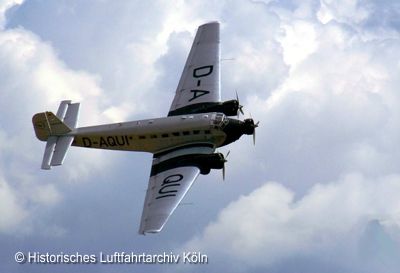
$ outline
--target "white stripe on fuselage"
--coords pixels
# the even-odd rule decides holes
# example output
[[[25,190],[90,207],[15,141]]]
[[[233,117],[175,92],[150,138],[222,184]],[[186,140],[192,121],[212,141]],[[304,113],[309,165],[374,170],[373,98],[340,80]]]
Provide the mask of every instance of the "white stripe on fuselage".
[[[155,153],[193,143],[205,143],[212,144],[216,147],[223,143],[226,137],[225,133],[221,130],[223,114],[219,113],[204,113],[202,114],[185,115],[143,120],[128,122],[77,128],[68,134],[75,137],[72,145],[81,147],[105,149],[120,150],[141,151]]]

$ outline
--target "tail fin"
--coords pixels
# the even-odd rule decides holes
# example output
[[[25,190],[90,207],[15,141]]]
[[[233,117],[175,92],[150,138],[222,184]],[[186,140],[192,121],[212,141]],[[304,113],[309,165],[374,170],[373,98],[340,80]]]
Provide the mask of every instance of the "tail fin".
[[[36,135],[39,140],[43,141],[47,141],[50,136],[62,135],[68,133],[72,130],[59,118],[51,112],[41,112],[43,113],[38,113],[33,116],[32,120]]]
[[[33,124],[37,138],[43,141],[47,141],[41,168],[44,169],[51,169],[51,166],[62,165],[65,155],[73,140],[74,136],[68,135],[72,130],[76,128],[79,110],[79,103],[71,103],[71,101],[62,101],[55,116],[52,112],[46,112],[35,114],[32,119]]]

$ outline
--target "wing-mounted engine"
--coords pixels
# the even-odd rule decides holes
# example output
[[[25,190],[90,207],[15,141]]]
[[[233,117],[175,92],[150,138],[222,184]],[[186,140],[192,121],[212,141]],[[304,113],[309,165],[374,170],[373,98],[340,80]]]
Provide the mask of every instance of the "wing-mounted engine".
[[[239,116],[239,113],[244,114],[242,108],[244,107],[240,104],[239,97],[236,91],[236,99],[223,102],[205,102],[194,104],[192,104],[170,111],[167,116],[172,116],[190,114],[207,113],[212,112],[216,112],[223,113],[227,116]]]
[[[157,164],[152,166],[151,176],[155,175],[169,169],[173,168],[189,166],[194,166],[200,168],[200,173],[204,175],[209,173],[211,169],[223,169],[226,161],[224,155],[220,153],[214,153],[212,154],[189,154],[180,156],[165,160]]]
[[[238,100],[230,100],[222,103],[222,104],[220,107],[222,111],[221,112],[225,114],[227,116],[234,116],[238,115],[239,111],[242,113],[242,106],[240,105]]]
[[[167,116],[172,116],[190,114],[206,113],[215,112],[223,113],[227,116],[237,116],[239,112],[243,114],[242,107],[240,104],[238,99],[234,99],[236,100],[231,100],[223,102],[210,102],[194,104],[189,105],[169,112]]]

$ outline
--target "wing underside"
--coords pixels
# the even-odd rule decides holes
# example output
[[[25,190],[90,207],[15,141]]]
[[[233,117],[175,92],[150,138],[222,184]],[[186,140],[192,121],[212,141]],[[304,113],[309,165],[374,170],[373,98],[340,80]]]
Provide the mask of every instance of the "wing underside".
[[[198,176],[200,172],[198,167],[187,164],[183,164],[179,161],[183,154],[186,157],[192,154],[212,154],[215,149],[208,146],[203,147],[185,148],[175,150],[170,153],[164,153],[161,157],[154,156],[152,168],[142,214],[139,232],[140,234],[160,232],[170,216],[182,200]]]
[[[176,115],[174,113],[185,114],[186,109],[190,110],[190,106],[198,107],[202,104],[214,103],[220,101],[220,46],[219,22],[210,22],[199,27],[196,34],[194,41],[185,65],[178,85],[174,99],[170,108],[169,115]],[[178,111],[182,109],[185,111]]]

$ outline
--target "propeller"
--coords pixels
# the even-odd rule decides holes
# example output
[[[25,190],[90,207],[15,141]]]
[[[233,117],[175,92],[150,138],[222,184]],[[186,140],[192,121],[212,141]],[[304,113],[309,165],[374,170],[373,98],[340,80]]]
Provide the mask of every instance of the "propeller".
[[[251,113],[249,113],[250,115],[251,124],[254,129],[253,132],[253,143],[255,147],[256,133],[256,129],[259,125],[260,122],[258,120],[257,123],[254,123],[254,121],[252,117]]]
[[[235,90],[236,94],[236,99],[238,103],[239,104],[238,109],[239,110],[237,114],[237,118],[239,119],[239,112],[243,115],[244,115],[243,108],[242,104],[241,106],[240,104],[238,95],[237,90]]]
[[[258,127],[259,123],[259,120],[258,122],[254,124],[253,140],[253,144],[255,147],[256,134],[256,130],[254,130]]]
[[[228,152],[224,158],[224,162],[222,170],[223,180],[224,182],[225,178],[225,163],[228,161],[226,160],[230,153],[230,151],[228,151]]]

